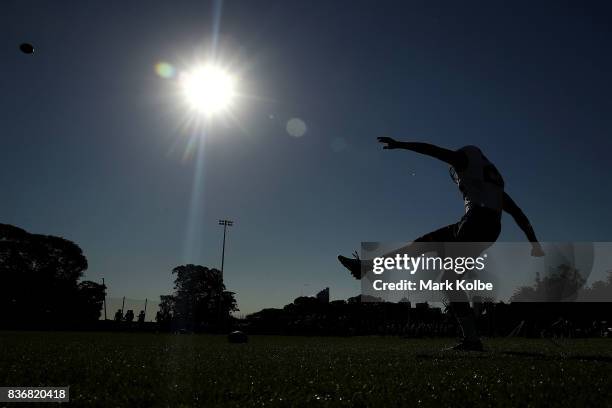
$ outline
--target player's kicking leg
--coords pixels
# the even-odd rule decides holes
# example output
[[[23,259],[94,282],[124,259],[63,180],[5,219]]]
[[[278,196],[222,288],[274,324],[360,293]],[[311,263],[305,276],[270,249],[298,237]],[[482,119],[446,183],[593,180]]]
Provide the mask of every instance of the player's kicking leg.
[[[443,245],[444,242],[451,242],[455,241],[455,232],[458,227],[458,223],[446,226],[422,236],[418,238],[408,245],[382,255],[384,257],[393,257],[397,254],[405,254],[412,257],[416,257],[426,253],[435,252],[441,256],[444,252]],[[338,257],[339,262],[350,272],[353,277],[359,280],[366,274],[372,270],[373,263],[372,260],[361,260],[356,250],[351,258],[340,255]]]
[[[475,317],[469,303],[469,298],[464,291],[446,293],[450,302],[451,310],[457,321],[462,333],[462,339],[458,344],[446,350],[469,351],[483,351],[483,345],[477,333]],[[427,234],[417,239],[410,244],[384,255],[384,257],[392,257],[398,254],[405,254],[411,257],[416,257],[425,253],[436,252],[438,256],[445,256],[444,243],[460,241],[462,222],[449,225]],[[353,277],[360,279],[372,270],[372,260],[361,260],[355,251],[352,258],[348,258],[341,255],[337,257],[341,264],[348,269]],[[453,272],[451,276],[445,274],[447,279],[456,279],[457,275]]]

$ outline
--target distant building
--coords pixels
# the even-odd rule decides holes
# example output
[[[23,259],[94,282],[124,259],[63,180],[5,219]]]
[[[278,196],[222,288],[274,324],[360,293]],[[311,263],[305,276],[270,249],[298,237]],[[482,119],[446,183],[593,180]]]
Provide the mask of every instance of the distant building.
[[[398,303],[402,305],[404,308],[409,309],[411,308],[411,303],[407,297],[403,297]]]
[[[384,299],[377,297],[369,295],[356,295],[358,296],[351,297],[347,299],[347,303],[351,304],[358,303],[384,303],[385,301]]]
[[[330,294],[329,287],[327,287],[318,293],[316,295],[317,300],[321,303],[325,303],[325,304],[329,303],[330,299]]]

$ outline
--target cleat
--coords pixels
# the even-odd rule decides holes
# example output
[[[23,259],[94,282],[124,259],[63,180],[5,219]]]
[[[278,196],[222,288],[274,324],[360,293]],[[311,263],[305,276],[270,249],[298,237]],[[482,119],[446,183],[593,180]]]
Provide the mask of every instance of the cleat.
[[[359,259],[349,258],[339,255],[338,259],[343,266],[350,271],[351,275],[356,279],[360,280],[362,275],[361,266],[361,262]]]
[[[372,269],[373,265],[371,260],[362,261],[359,257],[358,253],[356,251],[352,254],[354,258],[349,258],[339,255],[338,258],[339,262],[347,269],[351,272],[351,274],[355,279],[360,280],[368,271]]]

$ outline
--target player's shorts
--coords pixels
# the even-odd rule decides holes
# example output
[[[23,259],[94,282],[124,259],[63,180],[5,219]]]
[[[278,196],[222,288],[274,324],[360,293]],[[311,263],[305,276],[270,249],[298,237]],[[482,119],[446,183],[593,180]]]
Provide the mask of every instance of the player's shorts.
[[[501,231],[501,212],[484,207],[473,207],[463,216],[459,222],[446,226],[422,236],[415,240],[417,242],[481,242],[492,243],[496,241]]]
[[[414,241],[418,242],[431,243],[431,247],[441,256],[449,255],[448,251],[452,250],[454,255],[477,257],[493,244],[497,239],[501,231],[501,212],[483,207],[473,207],[463,216],[459,222],[449,225],[424,235]],[[470,313],[468,296],[463,291],[452,291],[447,293],[447,299],[451,304],[453,312],[458,316],[464,316]],[[476,243],[452,249],[442,243],[461,243],[459,242]],[[443,279],[456,279],[460,276],[451,271],[443,273]],[[458,250],[460,254],[454,252]]]

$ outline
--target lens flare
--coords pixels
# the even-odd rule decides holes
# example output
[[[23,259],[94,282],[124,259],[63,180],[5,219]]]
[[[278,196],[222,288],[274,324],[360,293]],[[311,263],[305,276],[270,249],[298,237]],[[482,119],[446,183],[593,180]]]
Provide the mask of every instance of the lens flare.
[[[296,138],[302,137],[307,131],[307,127],[305,122],[299,118],[291,118],[286,125],[286,131],[292,136]]]
[[[166,62],[158,62],[155,66],[155,71],[160,78],[168,79],[173,78],[175,75],[175,68],[170,64]]]

